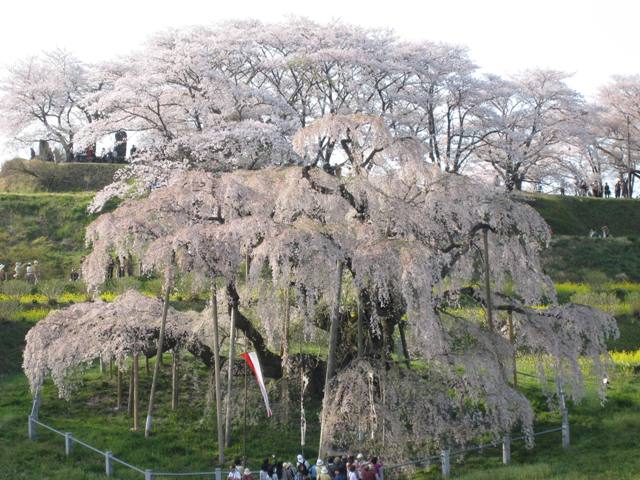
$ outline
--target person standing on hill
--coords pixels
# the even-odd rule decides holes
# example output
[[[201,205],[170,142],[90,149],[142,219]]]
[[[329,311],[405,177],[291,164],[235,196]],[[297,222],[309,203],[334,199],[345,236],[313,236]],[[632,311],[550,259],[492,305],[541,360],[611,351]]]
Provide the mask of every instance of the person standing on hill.
[[[21,274],[21,269],[22,265],[20,262],[16,262],[14,269],[13,279],[19,279]]]
[[[25,277],[26,281],[32,284],[36,283],[35,282],[35,277],[32,264],[29,262],[26,267],[26,273]]]
[[[614,192],[615,198],[620,198],[621,192],[621,183],[620,179],[618,179],[615,184],[614,187]]]
[[[605,198],[610,198],[611,194],[611,191],[609,186],[608,183],[605,183],[604,188],[604,194]]]

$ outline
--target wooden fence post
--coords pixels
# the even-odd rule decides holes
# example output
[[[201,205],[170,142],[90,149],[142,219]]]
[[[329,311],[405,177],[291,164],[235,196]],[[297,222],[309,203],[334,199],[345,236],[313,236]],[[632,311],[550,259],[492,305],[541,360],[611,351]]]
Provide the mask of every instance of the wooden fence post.
[[[112,456],[113,456],[111,451],[107,451],[106,453],[105,451],[105,475],[109,477],[113,475],[113,465]]]
[[[441,451],[441,464],[442,474],[443,478],[448,479],[450,476],[450,453],[449,449],[446,449]]]
[[[502,460],[503,464],[507,465],[510,463],[511,459],[511,438],[510,434],[505,434],[503,438],[502,451]]]
[[[65,442],[65,455],[69,457],[72,451],[73,442],[72,437],[72,433],[70,432],[65,432],[64,436]]]

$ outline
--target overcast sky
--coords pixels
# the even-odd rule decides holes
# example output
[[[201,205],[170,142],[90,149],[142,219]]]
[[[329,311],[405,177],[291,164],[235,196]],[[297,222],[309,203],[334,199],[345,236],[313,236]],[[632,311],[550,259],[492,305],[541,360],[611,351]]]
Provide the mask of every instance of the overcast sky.
[[[306,16],[321,21],[336,19],[365,26],[391,27],[402,37],[409,39],[426,39],[468,45],[472,57],[483,70],[505,75],[527,68],[540,67],[559,69],[574,73],[570,84],[587,96],[594,95],[598,86],[615,74],[640,73],[638,30],[640,7],[634,0],[534,0],[461,0],[383,1],[325,0],[264,0],[260,1],[220,0],[154,0],[83,0],[6,0],[2,6],[0,20],[0,63],[5,64],[45,49],[60,47],[71,51],[86,61],[97,61],[126,52],[143,42],[150,33],[163,28],[214,22],[223,19],[252,17],[264,20],[279,20],[289,14]],[[0,146],[1,157],[16,153]]]

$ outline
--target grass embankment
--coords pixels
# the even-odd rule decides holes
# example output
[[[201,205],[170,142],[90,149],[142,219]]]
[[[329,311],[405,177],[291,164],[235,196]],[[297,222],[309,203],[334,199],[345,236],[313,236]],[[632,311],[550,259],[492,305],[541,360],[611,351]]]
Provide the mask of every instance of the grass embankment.
[[[72,267],[78,267],[84,248],[84,229],[91,219],[86,210],[93,194],[89,193],[45,194],[14,194],[2,193],[0,199],[0,262],[6,265],[7,275],[12,275],[15,262],[19,261],[24,263],[35,260],[39,262],[38,270],[42,278],[67,278]]]
[[[555,235],[587,236],[591,228],[599,232],[602,226],[607,226],[612,236],[640,236],[640,201],[636,199],[620,199],[547,195],[538,194],[536,195],[522,195],[520,198],[539,212],[550,226]]]
[[[522,199],[538,211],[549,225],[554,233],[550,247],[543,255],[545,269],[555,281],[570,281],[574,282],[587,281],[604,281],[608,279],[629,280],[640,283],[640,201],[636,200],[610,199],[545,195],[522,195]],[[590,229],[600,233],[603,226],[608,226],[611,237],[605,239],[589,237]]]
[[[16,158],[5,162],[0,171],[0,190],[8,192],[67,192],[97,191],[112,182],[115,172],[124,166],[120,164],[100,163],[62,163],[58,164],[39,160],[28,160]]]

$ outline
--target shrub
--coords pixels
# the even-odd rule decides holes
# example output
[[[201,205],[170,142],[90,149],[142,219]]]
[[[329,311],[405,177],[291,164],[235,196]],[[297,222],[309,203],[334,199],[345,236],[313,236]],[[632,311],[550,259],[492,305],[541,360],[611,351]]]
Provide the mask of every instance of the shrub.
[[[615,364],[624,367],[640,367],[640,349],[635,351],[611,352],[611,356]]]
[[[43,281],[38,284],[38,290],[50,300],[48,301],[55,301],[65,292],[65,288],[66,284],[63,280],[55,279],[50,279]]]
[[[583,292],[573,294],[569,300],[573,303],[588,305],[597,308],[611,314],[615,314],[628,313],[621,311],[623,305],[614,293],[604,292]]]
[[[76,293],[66,292],[58,297],[58,302],[63,304],[70,303],[78,303],[83,302],[88,300],[88,295],[85,293]]]
[[[47,302],[47,296],[40,294],[27,294],[19,297],[19,303],[24,305],[35,304],[43,304]]]
[[[29,283],[25,281],[21,280],[9,280],[1,284],[0,288],[3,293],[12,297],[18,298],[25,295],[32,293],[34,287]]]
[[[20,305],[18,301],[11,299],[10,300],[0,301],[0,319],[9,320],[13,319],[14,315],[20,310]]]

